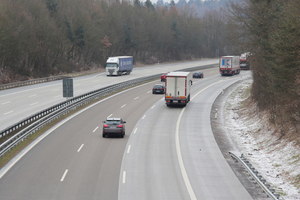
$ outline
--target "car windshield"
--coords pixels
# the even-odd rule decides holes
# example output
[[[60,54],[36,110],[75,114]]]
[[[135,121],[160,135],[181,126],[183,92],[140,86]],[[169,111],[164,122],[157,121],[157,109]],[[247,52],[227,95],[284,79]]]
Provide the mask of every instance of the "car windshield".
[[[119,120],[108,120],[107,119],[106,124],[111,125],[116,125],[121,124],[121,121]]]
[[[111,63],[107,63],[106,66],[106,68],[117,68],[119,66],[117,64]]]

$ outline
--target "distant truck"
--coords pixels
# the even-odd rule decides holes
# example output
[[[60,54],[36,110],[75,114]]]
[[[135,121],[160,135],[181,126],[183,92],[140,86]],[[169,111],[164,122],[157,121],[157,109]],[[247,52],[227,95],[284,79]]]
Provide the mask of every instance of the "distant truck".
[[[133,66],[133,57],[131,56],[120,56],[116,57],[109,57],[106,63],[106,75],[108,76],[117,75],[115,76],[120,76],[124,74],[129,74],[132,72]]]
[[[240,57],[238,56],[223,56],[220,58],[219,67],[219,71],[222,76],[225,75],[230,75],[239,74],[240,72]]]
[[[250,52],[245,53],[241,54],[240,59],[240,66],[241,70],[244,69],[248,69],[249,71],[250,67],[250,54],[251,56]]]
[[[179,105],[186,106],[187,104],[190,100],[190,90],[192,83],[192,73],[188,72],[181,72],[177,71],[179,72],[171,72],[166,75],[165,88],[165,101],[167,106],[175,105]]]

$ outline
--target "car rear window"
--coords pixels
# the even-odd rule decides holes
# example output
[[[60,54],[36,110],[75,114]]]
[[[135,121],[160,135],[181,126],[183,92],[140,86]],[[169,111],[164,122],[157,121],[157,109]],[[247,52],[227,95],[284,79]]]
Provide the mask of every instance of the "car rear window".
[[[106,124],[110,125],[114,125],[121,124],[121,121],[119,120],[108,120],[107,119]]]
[[[160,85],[155,85],[154,88],[164,88]]]

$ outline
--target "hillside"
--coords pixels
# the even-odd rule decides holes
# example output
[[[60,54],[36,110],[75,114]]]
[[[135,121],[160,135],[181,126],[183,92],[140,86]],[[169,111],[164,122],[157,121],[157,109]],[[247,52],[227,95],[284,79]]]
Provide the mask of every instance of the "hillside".
[[[300,199],[300,145],[294,138],[290,138],[289,135],[293,135],[295,130],[292,127],[287,134],[282,137],[280,133],[281,127],[275,124],[270,123],[269,118],[271,117],[269,112],[258,112],[257,105],[253,102],[249,96],[249,92],[251,87],[252,82],[246,82],[234,91],[227,100],[224,111],[225,121],[224,125],[237,147],[238,151],[242,153],[254,166],[258,171],[276,190],[285,200],[293,200]]]

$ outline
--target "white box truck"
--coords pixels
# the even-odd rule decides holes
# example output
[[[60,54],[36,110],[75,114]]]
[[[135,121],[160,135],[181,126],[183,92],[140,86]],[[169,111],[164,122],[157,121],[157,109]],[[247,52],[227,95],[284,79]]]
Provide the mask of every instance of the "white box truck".
[[[129,74],[132,72],[133,66],[133,57],[131,56],[119,56],[115,57],[109,57],[106,63],[106,75],[108,76],[117,75],[115,76],[120,76],[124,74]]]
[[[225,75],[230,75],[239,74],[240,72],[240,60],[239,56],[223,56],[220,58],[219,67],[219,71],[222,76]]]
[[[165,101],[167,106],[175,105],[179,105],[186,106],[187,104],[190,100],[190,90],[192,83],[192,73],[188,72],[183,72],[177,71],[179,72],[171,72],[166,75],[165,88]]]

